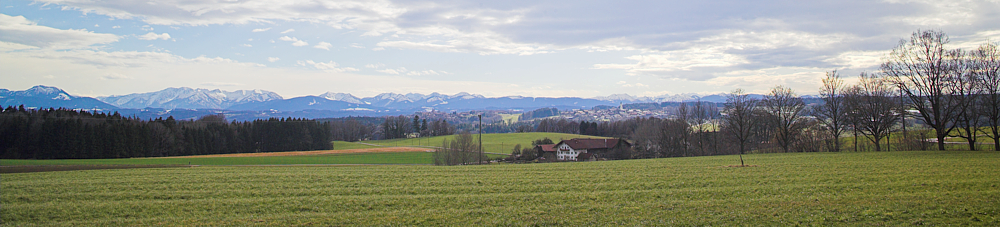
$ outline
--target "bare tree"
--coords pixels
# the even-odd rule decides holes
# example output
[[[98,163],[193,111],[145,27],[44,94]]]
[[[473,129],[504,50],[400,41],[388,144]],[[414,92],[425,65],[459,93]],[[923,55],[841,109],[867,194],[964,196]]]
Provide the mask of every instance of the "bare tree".
[[[456,165],[475,162],[477,155],[477,145],[473,139],[472,135],[468,132],[463,132],[454,137],[456,139],[449,142],[446,138],[442,143],[442,146],[436,150],[433,156],[435,165]]]
[[[749,97],[742,89],[736,89],[727,95],[727,100],[725,106],[725,111],[726,115],[723,116],[727,130],[731,134],[736,138],[739,143],[739,150],[741,165],[745,165],[742,155],[746,150],[746,146],[752,135],[753,130],[759,123],[759,119],[754,115],[754,111],[757,107],[758,101]]]
[[[983,109],[979,112],[983,115],[988,126],[987,136],[993,139],[995,151],[1000,151],[1000,48],[998,48],[999,43],[987,42],[979,46],[970,56],[973,60],[973,72],[979,80],[979,86],[981,93],[980,107]]]
[[[818,115],[823,121],[825,127],[833,137],[831,142],[833,151],[841,151],[841,143],[839,139],[847,127],[846,112],[843,94],[844,87],[843,80],[836,70],[826,73],[826,78],[822,79],[823,86],[820,90],[820,95],[824,103],[817,108]]]
[[[699,99],[693,104],[692,110],[688,119],[690,124],[692,125],[692,133],[694,138],[692,144],[696,147],[698,155],[706,155],[706,150],[708,146],[707,139],[707,124],[709,119],[708,106]]]
[[[948,60],[952,68],[956,71],[956,75],[953,79],[952,85],[955,92],[955,97],[961,106],[960,111],[956,116],[953,127],[957,128],[955,136],[966,139],[970,150],[977,150],[977,134],[980,130],[982,111],[981,97],[984,90],[980,88],[981,81],[978,78],[979,74],[974,72],[976,67],[975,60],[968,57],[974,52],[967,53],[959,50],[951,51],[951,56]]]
[[[858,121],[858,131],[867,136],[870,141],[874,143],[876,152],[882,150],[881,143],[882,139],[887,137],[891,131],[891,127],[899,121],[898,114],[900,110],[894,99],[894,92],[886,81],[864,72],[862,72],[856,89],[851,89],[847,97],[852,105],[855,116]]]
[[[862,118],[859,111],[855,111],[860,107],[861,98],[856,98],[862,94],[860,86],[850,86],[845,88],[843,92],[845,113],[845,125],[849,127],[853,135],[853,150],[856,152],[860,151],[859,143],[858,142],[860,135],[859,129],[861,128],[860,123]]]
[[[680,156],[688,156],[689,145],[690,125],[688,122],[689,114],[689,109],[687,103],[682,102],[677,109],[677,116],[679,121],[684,123],[685,126],[689,126],[679,130],[681,143],[679,148],[681,152]]]
[[[782,148],[783,152],[788,152],[792,143],[800,132],[804,125],[802,121],[801,113],[805,107],[804,103],[801,98],[797,97],[793,91],[789,88],[780,85],[773,88],[769,94],[765,96],[762,102],[762,107],[770,117],[774,120],[773,125],[775,139],[778,144]]]
[[[881,64],[880,71],[891,78],[893,83],[899,88],[910,101],[911,106],[920,112],[918,116],[926,124],[935,129],[939,150],[945,150],[945,138],[954,128],[952,123],[957,114],[961,113],[961,100],[957,100],[953,84],[956,70],[950,65],[949,60],[952,51],[947,50],[944,45],[949,42],[947,35],[938,31],[920,31],[913,33],[909,41],[901,40],[888,56],[886,62]]]

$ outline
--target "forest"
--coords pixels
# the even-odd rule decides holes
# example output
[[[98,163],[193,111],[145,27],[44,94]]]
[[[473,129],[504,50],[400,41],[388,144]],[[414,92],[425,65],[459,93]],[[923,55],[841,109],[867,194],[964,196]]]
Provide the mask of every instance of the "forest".
[[[169,117],[165,119],[145,120],[122,116],[116,112],[111,114],[61,109],[28,110],[22,107],[7,107],[0,112],[0,159],[69,159],[155,157],[232,153],[317,150],[330,149],[332,136],[331,123],[323,123],[312,120],[294,118],[259,120],[244,122],[227,122],[223,115],[208,115],[195,120],[179,121]]]

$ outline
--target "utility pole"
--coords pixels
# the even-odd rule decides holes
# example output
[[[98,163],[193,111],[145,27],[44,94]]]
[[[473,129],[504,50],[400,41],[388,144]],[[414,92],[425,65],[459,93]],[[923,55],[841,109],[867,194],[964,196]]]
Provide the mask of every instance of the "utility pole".
[[[905,103],[903,96],[903,92],[901,88],[900,90],[900,105],[901,103],[900,110],[901,120],[902,124],[903,138],[904,142],[907,138],[906,121],[906,115],[907,113]]]
[[[479,119],[479,159],[480,164],[482,164],[483,155],[482,138],[482,114],[480,114],[478,115]]]

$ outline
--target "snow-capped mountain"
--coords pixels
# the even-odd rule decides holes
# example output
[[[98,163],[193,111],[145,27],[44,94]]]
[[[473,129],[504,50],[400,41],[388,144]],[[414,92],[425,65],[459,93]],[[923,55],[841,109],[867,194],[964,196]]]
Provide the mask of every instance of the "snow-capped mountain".
[[[328,92],[317,96],[327,99],[335,101],[341,101],[349,103],[358,104],[367,104],[359,98],[351,94],[347,93],[338,93]]]
[[[0,89],[0,103],[3,107],[24,105],[30,108],[60,108],[58,107],[73,109],[115,109],[115,107],[90,97],[80,97],[71,95],[63,90],[55,87],[38,85],[23,91],[12,91],[5,89]]]
[[[156,92],[140,93],[118,96],[97,97],[103,101],[124,108],[134,108],[139,109],[148,107],[173,109],[173,108],[196,109],[225,109],[234,105],[275,100],[280,100],[283,98],[276,93],[262,90],[249,90],[225,91],[217,89],[213,90],[203,89],[195,89],[184,87],[179,88],[169,88]]]
[[[414,102],[405,95],[394,93],[383,93],[372,97],[362,98],[361,100],[373,106],[380,107],[387,107],[395,105],[404,105],[409,104]]]
[[[641,97],[633,96],[626,94],[613,94],[608,96],[599,96],[592,98],[599,100],[617,102],[627,103],[648,102],[653,102],[652,98],[646,97]]]

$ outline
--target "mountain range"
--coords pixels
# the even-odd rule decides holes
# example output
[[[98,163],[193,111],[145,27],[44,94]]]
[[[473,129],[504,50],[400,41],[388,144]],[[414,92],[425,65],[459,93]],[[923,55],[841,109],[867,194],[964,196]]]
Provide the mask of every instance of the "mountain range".
[[[341,116],[370,116],[411,113],[417,111],[459,111],[501,109],[517,109],[528,110],[549,107],[564,109],[589,109],[600,105],[615,106],[620,104],[674,102],[701,100],[711,102],[725,102],[725,94],[702,96],[695,94],[681,94],[650,97],[642,97],[620,94],[592,98],[562,97],[558,98],[513,96],[499,97],[491,97],[463,92],[452,95],[433,93],[427,95],[415,93],[402,94],[394,93],[384,93],[371,97],[360,98],[348,93],[337,93],[329,92],[315,96],[306,96],[285,99],[276,93],[263,90],[242,90],[232,91],[186,88],[169,88],[154,92],[98,97],[94,98],[75,96],[55,87],[39,85],[23,91],[12,91],[0,88],[0,102],[4,107],[23,105],[30,108],[38,108],[61,107],[74,109],[131,110],[137,113],[169,113],[173,110],[178,110],[246,111],[262,113],[309,111]]]

